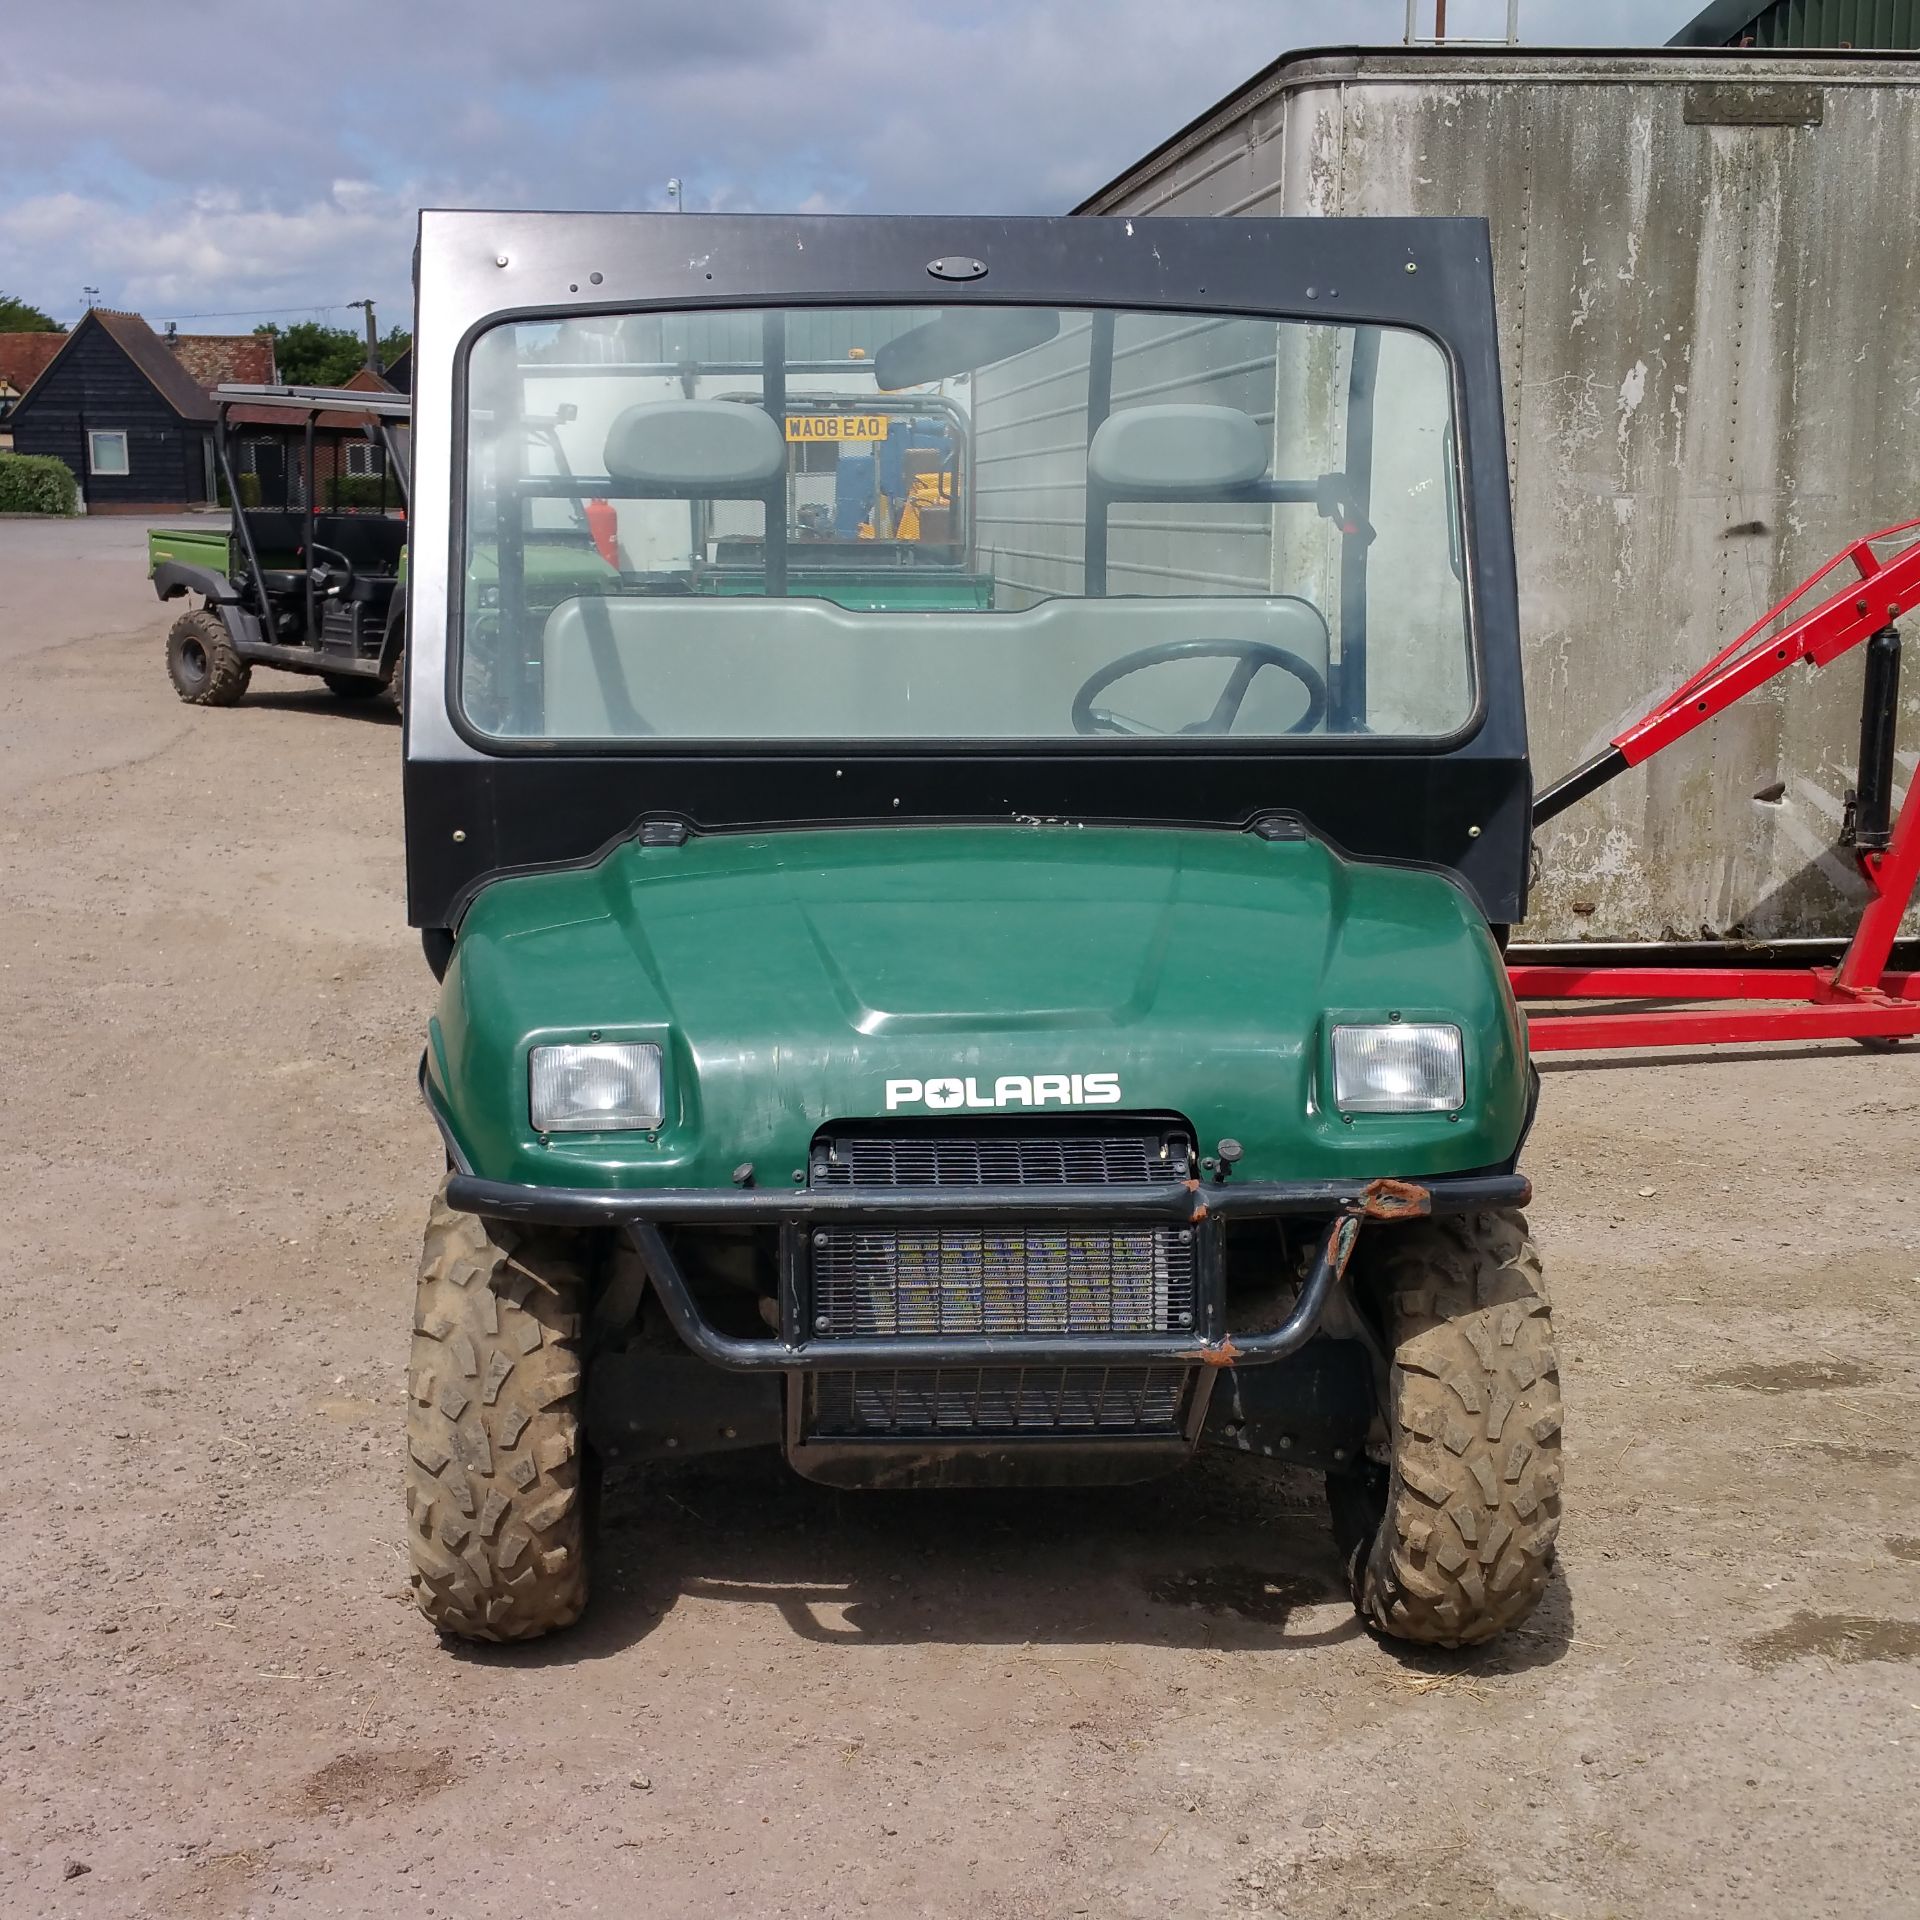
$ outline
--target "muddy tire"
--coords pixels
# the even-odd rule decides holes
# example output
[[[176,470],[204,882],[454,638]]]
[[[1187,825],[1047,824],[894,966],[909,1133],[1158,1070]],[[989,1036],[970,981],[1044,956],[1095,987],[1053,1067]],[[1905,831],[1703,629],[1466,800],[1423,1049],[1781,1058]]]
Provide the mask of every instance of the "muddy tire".
[[[580,1337],[585,1287],[568,1242],[455,1211],[437,1193],[429,1217],[418,1283],[408,1392],[406,1492],[414,1596],[423,1614],[444,1634],[488,1642],[531,1639],[573,1623],[587,1602],[590,1481],[583,1453]]]
[[[244,695],[250,681],[251,668],[234,650],[224,623],[213,609],[201,608],[180,615],[169,632],[166,649],[167,671],[178,697],[186,703],[207,706],[232,706]]]
[[[1351,1267],[1356,1290],[1377,1315],[1392,1359],[1385,1470],[1329,1484],[1355,1606],[1370,1628],[1396,1639],[1449,1647],[1480,1643],[1521,1622],[1539,1601],[1551,1572],[1561,1507],[1561,1405],[1550,1318],[1539,1259],[1521,1214],[1497,1211],[1363,1232]]]

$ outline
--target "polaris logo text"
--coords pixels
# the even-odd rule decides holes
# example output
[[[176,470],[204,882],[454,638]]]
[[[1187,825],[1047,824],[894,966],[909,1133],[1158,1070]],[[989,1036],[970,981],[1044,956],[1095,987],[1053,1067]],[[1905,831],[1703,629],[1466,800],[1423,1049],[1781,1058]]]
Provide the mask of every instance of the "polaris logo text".
[[[1072,1106],[1102,1106],[1120,1103],[1122,1095],[1118,1072],[1062,1074],[1004,1075],[992,1081],[990,1093],[976,1077],[887,1080],[884,1099],[888,1113],[913,1105],[934,1110],[991,1110],[1011,1107]]]

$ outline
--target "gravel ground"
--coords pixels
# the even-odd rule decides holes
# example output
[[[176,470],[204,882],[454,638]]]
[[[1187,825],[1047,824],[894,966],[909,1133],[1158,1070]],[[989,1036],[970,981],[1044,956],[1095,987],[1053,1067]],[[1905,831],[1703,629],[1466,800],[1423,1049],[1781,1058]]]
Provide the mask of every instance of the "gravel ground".
[[[581,1630],[519,1653],[443,1648],[404,1595],[399,1441],[412,1269],[439,1152],[412,1081],[432,984],[403,921],[396,724],[270,672],[234,711],[184,709],[162,675],[164,616],[142,586],[139,522],[0,523],[0,1190],[4,1195],[7,1632],[0,1668],[0,1912],[25,1915],[603,1915],[1366,1916],[1910,1915],[1920,1828],[1920,1480],[1914,1418],[1920,1314],[1920,1055],[1805,1047],[1663,1062],[1553,1062],[1531,1157],[1569,1408],[1562,1572],[1527,1630],[1477,1655],[1408,1656],[1371,1641],[1350,1618],[1315,1486],[1222,1467],[1119,1495],[838,1497],[755,1461],[610,1481],[600,1598]]]

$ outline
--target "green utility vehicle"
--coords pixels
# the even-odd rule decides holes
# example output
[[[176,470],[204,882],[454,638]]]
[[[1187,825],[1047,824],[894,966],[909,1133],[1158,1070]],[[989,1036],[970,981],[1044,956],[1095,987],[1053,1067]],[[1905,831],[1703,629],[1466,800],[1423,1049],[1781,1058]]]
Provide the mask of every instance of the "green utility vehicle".
[[[440,986],[420,1073],[449,1169],[428,1217],[409,1372],[407,1502],[416,1599],[444,1634],[515,1641],[567,1625],[587,1603],[595,1449],[643,1462],[767,1446],[804,1476],[845,1488],[1124,1483],[1221,1447],[1322,1471],[1355,1607],[1381,1633],[1452,1646],[1522,1620],[1548,1583],[1560,1507],[1559,1397],[1546,1300],[1517,1168],[1537,1089],[1500,949],[1527,889],[1530,792],[1487,229],[1477,221],[712,218],[428,212],[421,226],[405,781],[409,908]],[[811,407],[939,414],[969,479],[918,483],[950,588],[930,602],[920,560],[809,555],[789,423]],[[556,584],[544,546],[573,507],[599,501],[617,516],[618,565]],[[712,391],[687,373],[724,337],[731,360]],[[565,462],[528,452],[568,408]]]
[[[405,501],[409,400],[393,393],[321,388],[227,386],[218,390],[214,449],[223,492],[233,508],[228,529],[160,529],[149,534],[149,574],[160,599],[199,598],[170,628],[166,646],[167,673],[180,700],[200,706],[230,706],[243,697],[256,664],[317,676],[342,699],[367,699],[400,686],[397,666],[404,646]]]

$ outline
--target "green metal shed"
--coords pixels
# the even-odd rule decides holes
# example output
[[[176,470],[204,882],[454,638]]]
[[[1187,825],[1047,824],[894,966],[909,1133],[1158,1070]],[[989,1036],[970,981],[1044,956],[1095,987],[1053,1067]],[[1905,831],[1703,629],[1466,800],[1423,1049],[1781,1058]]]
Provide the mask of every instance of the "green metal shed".
[[[1920,48],[1920,0],[1765,0],[1716,0],[1673,36],[1670,45],[1697,47],[1752,47],[1758,49],[1823,49],[1895,50]]]

